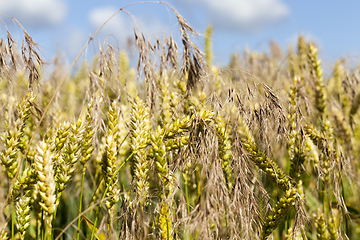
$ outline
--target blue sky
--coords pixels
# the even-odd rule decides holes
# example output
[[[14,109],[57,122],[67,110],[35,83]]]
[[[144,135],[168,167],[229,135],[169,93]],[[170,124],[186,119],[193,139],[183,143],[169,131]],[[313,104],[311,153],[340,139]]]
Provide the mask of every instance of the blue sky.
[[[243,51],[245,47],[258,51],[268,51],[269,40],[276,41],[285,51],[289,44],[296,44],[297,36],[301,33],[308,39],[317,42],[320,50],[320,55],[327,67],[331,67],[336,59],[342,57],[347,59],[351,62],[360,62],[360,32],[358,28],[360,21],[360,1],[345,1],[321,0],[317,1],[253,0],[168,0],[178,11],[198,32],[203,33],[206,27],[211,23],[214,27],[213,43],[215,56],[215,62],[222,65],[228,63],[232,52]],[[41,45],[41,51],[45,60],[49,62],[58,50],[70,61],[74,59],[88,39],[104,21],[118,9],[126,5],[138,1],[120,0],[97,1],[93,0],[82,1],[58,0],[0,0],[0,8],[1,20],[5,22],[10,31],[15,38],[21,38],[21,29],[15,26],[9,18],[3,15],[10,15],[18,19],[35,41]],[[125,8],[132,14],[133,18],[123,12],[119,13],[100,33],[83,57],[91,56],[97,47],[99,42],[103,43],[105,39],[111,42],[117,48],[126,48],[128,38],[133,39],[134,20],[140,30],[145,31],[148,36],[177,33],[176,16],[162,5],[146,3]],[[0,25],[2,37],[6,36],[4,24]],[[200,35],[199,41],[200,47],[204,42]]]

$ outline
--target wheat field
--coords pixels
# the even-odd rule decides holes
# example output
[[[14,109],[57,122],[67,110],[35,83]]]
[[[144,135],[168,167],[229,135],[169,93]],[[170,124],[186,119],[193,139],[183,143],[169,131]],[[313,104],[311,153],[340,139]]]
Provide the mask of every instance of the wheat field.
[[[303,36],[299,36],[297,46],[284,53],[276,43],[271,42],[268,53],[245,50],[240,54],[232,54],[230,65],[223,67],[214,66],[212,58],[211,25],[204,34],[204,50],[198,47],[196,32],[176,10],[171,8],[177,19],[181,41],[176,42],[173,37],[158,38],[153,42],[135,29],[134,38],[138,53],[138,66],[132,67],[125,49],[119,51],[109,44],[102,44],[95,58],[82,63],[78,69],[65,69],[60,58],[54,60],[55,69],[49,74],[45,74],[46,64],[40,56],[37,44],[23,28],[23,43],[16,43],[8,31],[0,42],[0,231],[0,239],[279,239],[360,239],[359,176],[360,134],[358,109],[360,105],[360,68],[349,69],[343,59],[334,63],[332,72],[324,74],[315,43],[307,41]]]

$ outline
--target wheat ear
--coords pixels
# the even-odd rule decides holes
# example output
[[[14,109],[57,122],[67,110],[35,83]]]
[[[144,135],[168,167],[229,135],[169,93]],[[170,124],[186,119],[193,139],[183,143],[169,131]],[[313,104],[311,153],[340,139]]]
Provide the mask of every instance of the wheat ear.
[[[139,200],[140,206],[145,206],[147,202],[149,186],[148,178],[149,164],[148,164],[146,147],[148,146],[148,142],[150,127],[149,110],[145,104],[140,98],[136,97],[132,105],[131,115],[130,119],[131,133],[131,137],[130,144],[133,155],[133,167],[132,174],[136,184],[135,189],[137,195]]]
[[[24,138],[24,131],[26,122],[30,115],[31,103],[35,98],[33,94],[30,91],[18,104],[18,111],[19,117],[15,121],[14,126],[11,126],[11,122],[9,122],[10,115],[9,108],[8,114],[8,118],[5,124],[7,131],[1,135],[1,140],[4,142],[5,148],[0,154],[0,160],[9,179],[13,179],[17,173],[19,151],[26,149],[27,143]]]
[[[310,45],[309,50],[309,55],[308,53],[310,63],[312,67],[312,74],[315,80],[315,107],[320,115],[320,121],[324,121],[326,117],[325,115],[326,107],[326,95],[324,86],[323,81],[323,71],[321,67],[321,60],[318,59],[317,51],[318,51],[316,47],[312,45]]]
[[[230,129],[226,126],[228,126],[220,115],[218,115],[216,119],[216,130],[218,139],[219,157],[220,160],[222,164],[223,173],[229,190],[231,190],[234,183],[234,182],[231,163],[232,163],[232,146],[230,137],[229,133]]]
[[[239,121],[239,134],[242,146],[250,155],[250,159],[261,169],[280,187],[285,191],[291,189],[294,185],[293,181],[283,171],[274,161],[269,158],[266,154],[259,150],[253,138],[253,137],[249,131],[247,126],[244,122],[240,116]]]
[[[158,222],[159,223],[162,239],[173,239],[172,234],[172,226],[171,211],[172,201],[168,198],[173,191],[174,184],[174,180],[173,173],[170,171],[166,157],[166,149],[165,145],[163,141],[164,134],[164,130],[159,126],[154,134],[151,134],[151,142],[152,146],[151,153],[154,159],[158,180],[158,194],[160,205],[160,214]]]
[[[51,237],[52,221],[55,210],[56,205],[55,184],[53,164],[53,156],[50,151],[49,146],[44,142],[40,142],[40,143],[36,150],[37,153],[35,157],[35,163],[38,176],[38,182],[37,182],[39,189],[39,193],[41,197],[41,201],[39,203],[42,208],[46,214],[46,223],[45,238],[50,239]]]
[[[105,185],[107,190],[106,194],[106,198],[105,205],[111,217],[112,207],[118,202],[120,189],[118,187],[118,178],[115,174],[116,170],[117,150],[116,140],[118,136],[119,109],[119,103],[116,99],[109,108],[109,115],[108,130],[105,143],[105,151],[102,158],[102,169],[103,169]]]
[[[17,228],[19,232],[20,238],[20,239],[24,239],[27,228],[30,226],[30,221],[31,215],[30,211],[31,211],[30,205],[31,195],[31,191],[29,190],[30,191],[26,191],[24,195],[19,199],[15,206],[17,217],[18,222],[17,223]]]

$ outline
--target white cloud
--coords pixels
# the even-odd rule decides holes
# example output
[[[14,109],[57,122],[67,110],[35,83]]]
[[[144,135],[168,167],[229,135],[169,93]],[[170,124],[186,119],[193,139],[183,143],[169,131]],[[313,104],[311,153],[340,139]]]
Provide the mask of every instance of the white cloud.
[[[215,27],[230,30],[257,30],[267,26],[287,17],[289,13],[288,7],[280,0],[187,0],[189,4],[190,2],[194,3],[196,2],[203,6],[208,14],[208,17]]]
[[[8,15],[14,17],[19,20],[22,25],[29,27],[33,27],[37,28],[41,27],[52,26],[62,23],[65,18],[66,14],[67,7],[65,2],[61,0],[4,0],[0,0],[0,15]]]

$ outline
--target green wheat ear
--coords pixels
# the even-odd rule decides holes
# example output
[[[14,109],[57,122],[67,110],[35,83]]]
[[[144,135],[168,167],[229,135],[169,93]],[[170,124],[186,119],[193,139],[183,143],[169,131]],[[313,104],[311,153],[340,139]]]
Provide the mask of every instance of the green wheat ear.
[[[24,152],[27,147],[27,142],[24,136],[26,123],[28,121],[32,107],[32,103],[35,99],[33,92],[28,92],[21,100],[17,105],[18,116],[13,123],[9,122],[11,116],[10,115],[11,108],[10,106],[7,112],[7,119],[5,122],[6,132],[1,135],[1,140],[4,142],[5,148],[0,154],[0,161],[9,179],[12,180],[17,173],[18,169],[18,160],[19,152]]]
[[[294,232],[293,228],[290,227],[287,232],[285,240],[303,240],[303,238],[301,232],[299,230],[295,231]]]
[[[26,192],[32,190],[38,179],[37,180],[37,175],[36,171],[35,166],[33,163],[32,165],[26,166],[22,173],[20,177],[16,179],[16,181],[11,191],[10,195],[10,199],[14,201],[20,196],[22,192]]]
[[[102,157],[102,168],[105,179],[105,186],[107,190],[106,194],[107,200],[105,201],[105,205],[110,215],[112,216],[113,206],[118,202],[119,198],[119,194],[120,190],[118,186],[118,178],[116,174],[117,150],[117,144],[116,140],[118,137],[119,131],[118,127],[120,110],[119,109],[119,103],[116,99],[109,107],[109,114],[108,131],[105,140],[105,151]]]
[[[231,132],[230,125],[230,124],[227,125],[224,120],[219,114],[216,119],[216,129],[218,140],[219,158],[222,164],[223,173],[229,190],[231,190],[234,184],[234,180],[232,170],[232,160],[233,162],[232,145],[231,140],[229,132]]]
[[[71,125],[65,124],[62,129],[59,129],[60,139],[58,140],[59,144],[56,148],[56,146],[53,149],[59,148],[62,149],[59,154],[60,155],[55,155],[56,163],[57,164],[55,174],[56,183],[57,201],[57,206],[61,196],[67,185],[71,179],[73,174],[75,170],[75,165],[81,157],[81,152],[82,144],[84,129],[82,119],[77,119],[79,120]],[[68,137],[68,142],[64,148],[64,143]]]
[[[293,188],[294,184],[290,177],[286,175],[280,167],[264,153],[258,149],[254,139],[247,126],[243,119],[239,116],[239,121],[238,130],[242,146],[250,155],[249,156],[254,163],[256,165],[267,174],[267,176],[273,180],[279,187],[285,191]]]
[[[166,125],[170,123],[173,117],[172,114],[173,108],[172,110],[171,103],[171,98],[170,94],[168,78],[169,78],[168,74],[165,70],[160,77],[158,83],[159,81],[159,89],[161,92],[160,98],[162,102],[161,120],[163,120],[159,123],[162,125]]]
[[[212,41],[211,37],[212,38],[213,27],[214,26],[210,25],[206,28],[205,33],[205,56],[206,62],[210,68],[210,70],[213,64],[213,58]]]
[[[290,136],[288,144],[288,150],[290,158],[290,177],[296,180],[300,179],[301,175],[303,171],[302,166],[306,159],[306,154],[304,150],[303,142],[304,136],[301,131],[298,130],[299,123],[296,122],[298,105],[297,104],[297,96],[299,90],[297,86],[298,84],[299,78],[295,76],[294,78],[293,85],[290,90],[289,99],[290,99],[289,120]]]
[[[329,233],[327,229],[327,225],[325,221],[324,215],[319,209],[316,215],[316,220],[315,225],[317,233],[317,238],[320,240],[325,240],[329,239]]]
[[[139,200],[140,206],[144,206],[147,204],[149,187],[148,176],[149,166],[147,158],[147,152],[146,147],[148,146],[149,140],[150,124],[149,109],[142,100],[137,96],[132,103],[132,107],[130,121],[130,142],[131,150],[133,155],[132,170],[133,179],[135,180],[135,191]]]
[[[30,226],[31,210],[30,206],[31,196],[31,191],[26,191],[24,195],[20,198],[16,204],[16,208],[17,220],[18,220],[17,224],[17,228],[19,231],[20,235],[20,239],[24,239],[27,228]]]
[[[268,236],[277,228],[280,223],[282,219],[284,219],[286,215],[289,211],[291,207],[295,205],[295,202],[297,193],[297,189],[295,188],[289,188],[285,193],[285,194],[279,201],[275,206],[267,217],[263,226],[262,232],[261,239],[267,239]]]
[[[314,78],[315,82],[315,107],[320,115],[320,119],[322,122],[323,125],[326,117],[325,115],[326,109],[326,95],[325,88],[323,82],[323,71],[321,67],[321,60],[318,59],[318,55],[317,54],[318,50],[315,46],[311,45],[310,44],[309,51],[309,55],[308,53],[310,63],[312,67],[312,74]]]
[[[93,99],[92,99],[90,104],[88,105],[84,127],[83,138],[82,151],[81,149],[82,155],[80,162],[83,166],[83,169],[86,170],[86,167],[92,155],[94,148],[92,145],[93,138],[95,131],[93,124],[92,112],[94,107],[95,100]]]
[[[170,195],[173,191],[174,187],[174,178],[173,174],[170,170],[168,164],[166,156],[166,148],[163,139],[164,135],[164,131],[159,125],[155,133],[151,134],[150,138],[152,147],[151,152],[152,156],[154,159],[158,182],[158,195],[160,203],[160,211],[158,219],[158,224],[160,228],[162,239],[173,239],[172,235],[173,227],[171,215],[171,208],[173,207],[172,200],[169,199]]]
[[[9,239],[7,235],[8,235],[7,230],[6,232],[5,226],[3,226],[5,227],[1,226],[0,231],[0,239],[3,240],[8,240]]]
[[[297,50],[298,58],[298,64],[299,70],[298,75],[299,73],[301,77],[304,77],[304,72],[306,71],[307,67],[307,55],[309,51],[308,45],[303,35],[299,35],[298,42]]]

